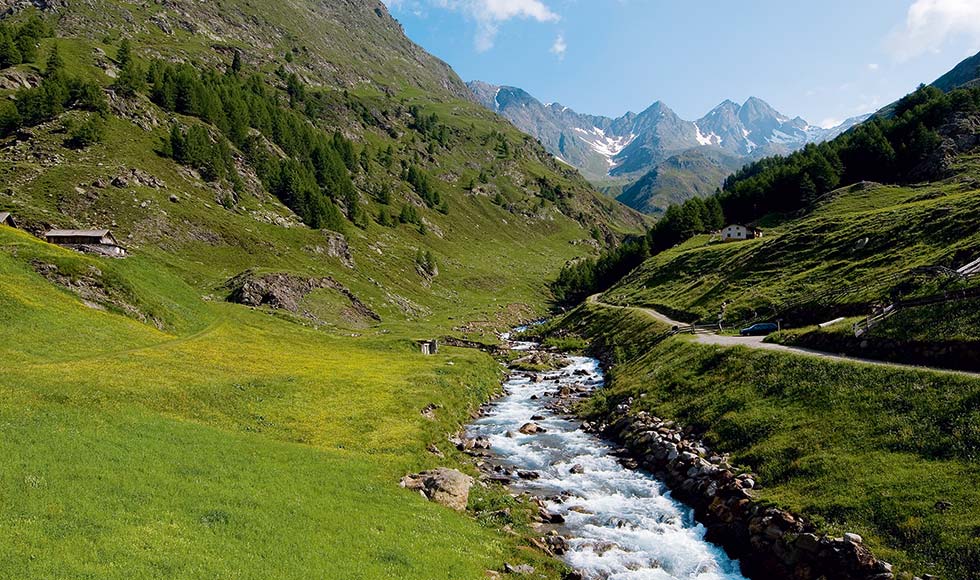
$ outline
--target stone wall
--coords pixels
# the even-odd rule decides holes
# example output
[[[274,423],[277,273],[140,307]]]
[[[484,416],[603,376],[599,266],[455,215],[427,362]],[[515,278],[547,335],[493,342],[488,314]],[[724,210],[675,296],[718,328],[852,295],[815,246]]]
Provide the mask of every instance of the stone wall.
[[[980,342],[956,341],[927,342],[868,337],[856,337],[824,332],[809,332],[787,339],[784,344],[809,348],[831,353],[891,362],[976,372],[980,372]]]
[[[740,560],[744,575],[758,579],[782,578],[798,580],[893,580],[892,565],[875,558],[857,534],[846,534],[841,539],[818,534],[814,526],[800,517],[758,499],[753,491],[759,484],[758,477],[750,473],[740,473],[729,464],[727,456],[713,453],[701,442],[692,438],[672,422],[663,420],[644,412],[632,412],[629,401],[616,407],[616,420],[597,424],[587,423],[585,427],[621,443],[636,463],[652,473],[668,485],[676,498],[693,507],[697,518],[707,529],[706,539],[723,547],[730,556]]]

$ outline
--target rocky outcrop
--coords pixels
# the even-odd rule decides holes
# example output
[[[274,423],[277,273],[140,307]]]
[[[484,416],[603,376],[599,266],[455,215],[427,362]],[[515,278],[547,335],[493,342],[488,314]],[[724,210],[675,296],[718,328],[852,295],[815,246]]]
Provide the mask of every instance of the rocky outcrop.
[[[137,305],[138,301],[128,288],[112,284],[98,267],[91,265],[79,272],[64,272],[58,265],[35,260],[30,263],[34,271],[49,281],[62,287],[77,295],[87,307],[119,311],[132,318],[152,325],[161,330],[165,328],[164,321],[146,313]]]
[[[468,495],[473,483],[473,478],[453,469],[442,468],[404,476],[400,483],[401,487],[419,492],[429,500],[458,511],[465,511],[468,501]]]
[[[760,482],[756,475],[737,471],[730,464],[727,456],[711,452],[707,447],[674,424],[643,412],[632,412],[628,401],[618,406],[615,412],[619,418],[610,423],[586,424],[586,428],[599,432],[621,443],[634,461],[666,483],[675,497],[693,507],[697,518],[707,529],[706,539],[722,546],[730,556],[741,561],[743,573],[750,578],[791,578],[795,580],[893,580],[891,564],[875,559],[857,534],[846,534],[840,539],[819,534],[814,526],[802,518],[758,499],[753,492]]]
[[[166,188],[166,183],[158,178],[140,169],[134,168],[124,171],[112,178],[111,185],[117,188],[140,187],[144,187],[156,189]]]
[[[918,165],[911,169],[909,177],[913,181],[930,181],[946,178],[956,173],[954,168],[957,158],[961,155],[972,151],[980,145],[980,115],[973,113],[957,113],[949,118],[947,122],[937,130],[940,141]]]
[[[346,287],[330,277],[302,277],[286,273],[258,274],[252,270],[247,270],[228,281],[225,286],[229,291],[228,301],[255,307],[266,305],[273,308],[282,309],[292,312],[299,312],[301,300],[308,294],[316,289],[329,288],[342,294],[349,299],[355,311],[360,315],[377,321],[381,320],[380,316],[362,302]]]

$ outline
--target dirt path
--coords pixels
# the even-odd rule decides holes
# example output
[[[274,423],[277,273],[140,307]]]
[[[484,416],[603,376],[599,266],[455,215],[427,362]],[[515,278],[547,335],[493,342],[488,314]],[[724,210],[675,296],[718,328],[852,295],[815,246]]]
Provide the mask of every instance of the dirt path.
[[[765,337],[757,336],[742,336],[722,335],[713,333],[693,334],[694,341],[703,344],[727,347],[741,346],[754,349],[775,351],[818,358],[908,370],[928,371],[961,375],[980,379],[980,373],[939,368],[903,364],[848,356],[803,348],[764,342]],[[652,308],[620,306],[609,304],[599,300],[599,295],[592,295],[587,299],[591,303],[610,308],[636,310],[644,313],[658,321],[673,327],[687,327],[691,324],[676,321]]]

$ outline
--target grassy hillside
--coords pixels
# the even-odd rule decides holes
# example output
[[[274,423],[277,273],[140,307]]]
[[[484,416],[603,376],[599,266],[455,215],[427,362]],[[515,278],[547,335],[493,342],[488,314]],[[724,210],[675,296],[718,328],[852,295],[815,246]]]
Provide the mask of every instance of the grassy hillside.
[[[0,512],[4,575],[15,577],[50,578],[85,575],[101,577],[306,577],[312,569],[334,578],[431,577],[477,577],[515,555],[516,541],[402,490],[395,483],[404,472],[443,463],[423,449],[432,442],[449,452],[444,437],[499,385],[497,365],[482,355],[453,348],[438,358],[419,357],[414,344],[377,329],[358,339],[306,328],[265,313],[227,304],[189,301],[190,313],[179,304],[164,305],[165,313],[194,320],[187,332],[168,333],[114,313],[82,305],[75,296],[46,282],[30,265],[39,261],[58,264],[64,271],[86,272],[99,267],[107,280],[153,278],[153,284],[130,286],[135,303],[150,304],[194,295],[185,281],[136,260],[107,263],[51,247],[5,228],[0,234],[0,291],[4,376],[2,381],[0,485],[10,500]],[[434,421],[419,414],[429,403],[441,406]]]
[[[645,410],[695,428],[714,448],[732,454],[734,462],[760,474],[759,496],[807,517],[825,531],[837,535],[854,530],[864,537],[876,556],[895,564],[900,578],[930,574],[953,579],[973,578],[980,570],[980,543],[977,538],[978,505],[976,456],[980,447],[976,425],[979,380],[951,375],[836,362],[767,351],[699,345],[684,337],[665,338],[668,328],[639,312],[585,303],[556,324],[570,343],[575,336],[589,338],[612,365],[609,385],[584,410],[598,418],[612,417],[619,402],[632,396],[636,410]]]
[[[629,206],[654,215],[662,215],[670,205],[677,205],[692,197],[707,197],[715,193],[721,186],[726,178],[745,163],[744,159],[720,150],[704,148],[691,150],[672,157],[659,164],[656,168],[625,188],[616,196],[618,200]]]
[[[946,181],[910,187],[870,185],[843,188],[826,197],[809,213],[796,219],[775,218],[762,222],[765,237],[745,242],[724,244],[708,235],[697,236],[650,259],[606,294],[608,302],[659,305],[697,317],[715,319],[726,301],[725,318],[733,323],[756,316],[783,316],[788,324],[818,323],[830,316],[867,314],[872,303],[889,299],[910,277],[890,278],[920,266],[960,266],[980,253],[980,241],[973,217],[980,208],[980,194],[976,187],[976,160],[964,157],[959,176]],[[905,290],[932,283],[926,278]]]
[[[0,494],[10,499],[0,510],[0,576],[43,578],[83,577],[200,578],[477,578],[508,563],[532,562],[545,577],[557,577],[557,566],[526,546],[527,523],[519,503],[495,490],[473,489],[473,512],[511,508],[510,518],[467,518],[397,487],[404,473],[440,465],[470,469],[446,440],[499,385],[500,366],[481,353],[449,348],[436,357],[420,356],[415,340],[452,333],[489,337],[490,331],[544,312],[547,280],[566,262],[646,225],[645,218],[603,197],[505,122],[471,102],[456,74],[406,39],[380,2],[290,2],[258,7],[248,2],[141,4],[103,0],[88,4],[50,5],[38,15],[50,30],[36,37],[36,55],[0,70],[0,176],[0,211],[11,211],[26,233],[0,226],[0,395]],[[329,276],[346,290],[320,288],[302,299],[297,313],[227,304],[227,280],[247,270],[312,278]],[[52,227],[109,227],[131,253],[122,260],[83,255],[47,244],[32,236]],[[335,231],[313,227],[311,204],[320,204]],[[2,23],[17,32],[33,15],[17,10]],[[173,148],[175,133],[189,142],[182,156]],[[380,317],[380,323],[356,308],[354,298]],[[181,64],[161,83],[165,63]],[[436,404],[434,421],[420,412]],[[434,443],[445,459],[426,450]],[[499,530],[509,522],[517,535]]]

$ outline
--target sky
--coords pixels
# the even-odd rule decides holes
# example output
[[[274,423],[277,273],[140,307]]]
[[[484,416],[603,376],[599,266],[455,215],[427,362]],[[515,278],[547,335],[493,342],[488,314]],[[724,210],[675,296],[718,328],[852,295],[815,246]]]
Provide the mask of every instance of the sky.
[[[686,119],[695,120],[727,98],[741,103],[750,96],[760,97],[788,116],[800,115],[814,125],[831,126],[851,116],[871,112],[913,90],[919,84],[932,82],[966,57],[980,52],[980,0],[458,0],[384,0],[411,39],[451,65],[463,79],[520,87],[546,103],[557,102],[581,112],[615,117],[631,110],[637,113],[660,99]]]

